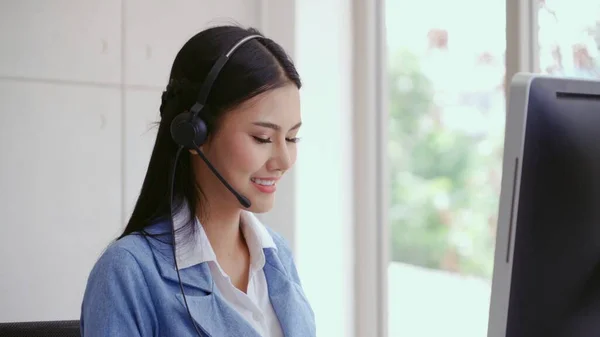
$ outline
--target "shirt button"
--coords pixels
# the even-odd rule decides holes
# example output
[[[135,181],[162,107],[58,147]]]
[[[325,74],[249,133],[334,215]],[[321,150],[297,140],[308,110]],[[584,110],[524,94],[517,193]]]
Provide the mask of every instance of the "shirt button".
[[[254,314],[253,312],[253,318],[255,321],[259,321],[261,320],[261,316],[260,314],[255,312]]]

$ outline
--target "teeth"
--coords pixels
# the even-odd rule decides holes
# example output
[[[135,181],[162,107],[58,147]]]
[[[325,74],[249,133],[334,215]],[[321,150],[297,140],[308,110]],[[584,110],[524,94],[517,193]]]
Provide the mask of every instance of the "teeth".
[[[273,180],[265,180],[253,178],[251,180],[256,183],[260,185],[269,186],[271,186],[275,184],[275,181]]]

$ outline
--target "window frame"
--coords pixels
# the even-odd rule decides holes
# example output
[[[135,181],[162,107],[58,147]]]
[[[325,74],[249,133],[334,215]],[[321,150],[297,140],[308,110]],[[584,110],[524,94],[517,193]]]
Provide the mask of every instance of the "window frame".
[[[385,0],[353,0],[353,27],[354,45],[353,50],[354,80],[353,117],[354,149],[354,226],[355,248],[354,257],[355,293],[354,322],[355,336],[388,336],[388,276],[389,252],[388,205],[389,198],[386,150],[388,141],[387,128],[386,62]],[[537,72],[539,67],[538,26],[538,13],[537,0],[506,0],[506,34],[505,87],[507,94],[511,78],[518,72]]]
[[[387,126],[386,63],[385,0],[353,0],[353,66],[354,116],[353,120],[354,148],[353,158],[354,162],[354,227],[355,295],[354,322],[355,336],[388,336],[387,274],[389,238],[387,226],[388,202],[387,162],[386,158],[387,140]]]

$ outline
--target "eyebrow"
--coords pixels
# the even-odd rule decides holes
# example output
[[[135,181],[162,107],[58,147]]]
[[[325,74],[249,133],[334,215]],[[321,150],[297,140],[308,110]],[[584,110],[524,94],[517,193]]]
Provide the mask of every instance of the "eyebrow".
[[[252,124],[259,126],[272,129],[276,131],[280,131],[281,129],[282,128],[278,125],[273,123],[267,122],[255,122]],[[300,127],[302,123],[300,122],[299,122],[290,129],[290,131],[293,130],[300,128]]]

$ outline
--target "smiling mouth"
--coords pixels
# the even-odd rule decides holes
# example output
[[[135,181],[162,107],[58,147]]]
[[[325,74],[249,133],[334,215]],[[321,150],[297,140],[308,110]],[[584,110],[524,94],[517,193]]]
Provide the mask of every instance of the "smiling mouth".
[[[251,178],[254,187],[259,191],[266,194],[271,194],[275,192],[276,190],[276,185],[277,179],[269,179]]]
[[[267,179],[251,178],[251,181],[256,184],[263,186],[273,186],[276,184],[276,180],[272,179]]]

